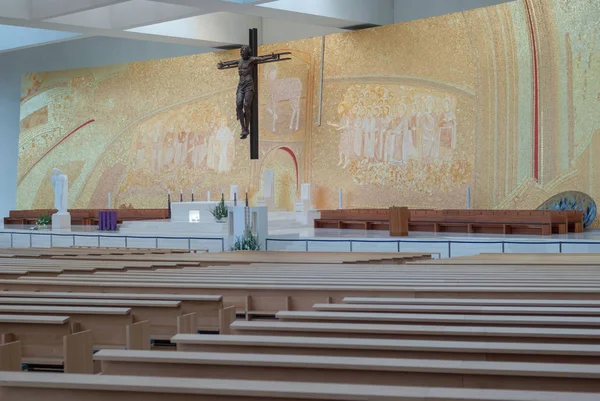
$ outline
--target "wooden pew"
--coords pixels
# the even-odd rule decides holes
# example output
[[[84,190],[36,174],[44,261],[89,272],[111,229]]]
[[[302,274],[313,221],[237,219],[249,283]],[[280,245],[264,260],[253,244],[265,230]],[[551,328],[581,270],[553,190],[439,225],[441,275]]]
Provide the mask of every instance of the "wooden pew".
[[[0,297],[0,312],[2,307],[9,305],[46,306],[91,307],[128,308],[137,321],[150,321],[150,333],[151,339],[156,339],[160,340],[169,339],[177,333],[177,318],[184,314],[180,307],[181,301],[137,300],[101,299],[69,298],[22,298]]]
[[[440,231],[457,232],[500,232],[506,234],[514,233],[545,234],[553,233],[562,234],[569,232],[583,232],[583,213],[579,211],[549,211],[527,210],[429,210],[410,209],[409,227],[411,231],[427,231],[436,232]],[[389,209],[345,209],[343,210],[323,210],[319,219],[314,220],[314,228],[381,230],[389,230]]]
[[[194,263],[198,266],[217,265],[222,264],[227,265],[257,263],[288,263],[292,261],[300,261],[305,264],[337,264],[374,263],[385,262],[391,264],[401,264],[408,260],[431,259],[431,253],[407,253],[389,252],[385,253],[359,252],[349,252],[345,253],[333,252],[299,252],[277,251],[240,251],[236,252],[187,254],[142,255],[77,255],[71,256],[56,255],[51,258],[58,260],[134,261],[155,262],[181,262]]]
[[[388,358],[474,360],[518,362],[597,364],[600,360],[600,346],[584,344],[546,344],[524,343],[414,340],[398,340],[347,338],[298,337],[276,336],[227,335],[217,336],[209,335],[177,334],[170,340],[177,345],[177,351],[190,352],[202,352],[309,355],[353,357]]]
[[[398,304],[415,305],[468,305],[491,306],[517,306],[540,307],[591,307],[596,308],[600,307],[600,301],[588,300],[555,300],[521,299],[471,299],[435,298],[431,299],[423,298],[365,298],[347,297],[343,299],[343,303],[348,304],[394,305]]]
[[[82,330],[91,330],[93,342],[95,349],[112,348],[150,349],[149,329],[149,321],[135,322],[130,308],[81,307],[26,305],[0,305],[0,314],[7,315],[57,315],[70,316],[72,322],[79,324]],[[145,335],[139,336],[139,330]]]
[[[600,330],[583,328],[508,327],[478,326],[417,325],[369,324],[331,323],[266,321],[235,321],[231,326],[232,334],[271,336],[341,337],[350,338],[390,339],[421,339],[451,341],[473,341],[543,343],[585,344],[600,344]]]
[[[92,299],[100,301],[123,300],[128,301],[132,300],[149,301],[167,301],[180,303],[180,314],[184,315],[187,314],[195,313],[197,325],[196,330],[206,332],[218,332],[222,334],[229,334],[229,326],[235,319],[235,308],[223,306],[223,297],[219,295],[199,295],[167,293],[163,294],[131,293],[76,292],[48,292],[26,291],[0,291],[0,305],[5,297],[50,298],[77,299]],[[157,339],[165,339],[161,334]],[[152,319],[149,320],[152,326]]]
[[[93,373],[92,355],[93,347],[92,333],[88,330],[82,332],[79,325],[74,323],[66,316],[37,316],[20,314],[22,315],[0,315],[0,331],[1,337],[0,354],[3,359],[0,363],[5,370],[21,370],[21,363],[36,365],[63,367],[66,373]]]
[[[323,312],[301,311],[281,311],[276,314],[276,318],[281,321],[296,322],[329,322],[352,323],[408,324],[437,325],[441,324],[466,326],[471,325],[485,325],[501,327],[536,327],[569,328],[573,327],[590,328],[600,327],[600,318],[596,317],[564,316],[503,315],[476,315],[454,314],[398,313],[371,313],[349,312]]]
[[[345,357],[302,355],[290,355],[233,353],[133,351],[101,350],[94,355],[94,361],[101,361],[102,375],[120,375],[225,379],[344,383],[379,385],[395,385],[441,387],[459,387],[499,389],[592,392],[600,392],[600,366],[585,364],[566,364],[448,360],[434,360]]]
[[[570,307],[538,307],[504,306],[434,305],[421,305],[399,304],[390,305],[378,304],[316,304],[312,307],[315,311],[328,312],[346,312],[385,313],[415,313],[420,314],[424,313],[449,314],[460,314],[511,315],[560,316],[600,316],[600,308]]]
[[[333,287],[358,285],[369,286],[387,286],[398,285],[402,286],[421,285],[444,287],[452,286],[461,287],[492,285],[499,287],[593,287],[600,286],[600,281],[592,277],[587,278],[559,279],[530,279],[524,278],[504,279],[500,277],[472,278],[458,276],[450,278],[420,277],[415,278],[391,277],[383,274],[378,277],[376,272],[370,277],[349,277],[340,279],[324,277],[320,278],[286,277],[253,277],[252,273],[245,276],[225,275],[211,277],[200,274],[179,275],[159,274],[150,273],[146,275],[118,273],[103,274],[83,275],[76,274],[62,275],[58,277],[18,277],[24,280],[44,280],[79,281],[83,280],[105,282],[121,282],[174,283],[255,284],[282,285],[292,283],[296,285],[311,285],[315,284],[326,285]]]
[[[159,220],[168,219],[169,209],[117,209],[117,218],[119,225],[124,221],[147,220]],[[8,217],[3,218],[6,226],[18,224],[19,225],[26,225],[35,224],[38,218],[43,215],[53,215],[57,210],[47,209],[40,209],[36,210],[11,210]],[[98,223],[98,214],[101,209],[69,209],[73,225],[93,225]]]
[[[96,375],[43,374],[6,372],[0,374],[0,393],[3,401],[18,401],[40,399],[47,401],[99,401],[109,399],[113,401],[263,401],[298,401],[302,400],[321,401],[391,401],[446,401],[450,400],[475,401],[598,401],[599,393],[588,393],[494,390],[463,388],[443,388],[387,386],[294,382],[256,381],[147,377],[140,377]]]
[[[137,283],[46,280],[0,280],[0,291],[84,292],[160,294],[190,294],[222,295],[225,302],[236,306],[237,310],[252,315],[263,315],[272,316],[283,310],[310,311],[314,304],[323,302],[338,303],[347,297],[428,298],[472,298],[495,299],[543,299],[600,300],[600,287],[515,287],[473,286],[460,288],[452,286],[444,287],[420,286],[372,286],[350,285],[338,286],[316,285],[305,285],[231,284],[169,283],[141,282]]]

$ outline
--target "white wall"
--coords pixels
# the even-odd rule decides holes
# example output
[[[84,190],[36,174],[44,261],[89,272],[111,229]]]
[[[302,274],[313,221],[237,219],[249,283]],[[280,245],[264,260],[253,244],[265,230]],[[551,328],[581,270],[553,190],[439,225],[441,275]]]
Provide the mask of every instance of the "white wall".
[[[181,56],[213,51],[213,49],[189,46],[115,38],[93,37],[0,54],[0,217],[7,216],[9,211],[15,208],[16,200],[18,149],[18,140],[20,129],[20,109],[21,77],[24,73],[42,71],[81,68]]]
[[[494,5],[515,0],[394,0],[394,20],[396,23],[453,13],[472,9]]]

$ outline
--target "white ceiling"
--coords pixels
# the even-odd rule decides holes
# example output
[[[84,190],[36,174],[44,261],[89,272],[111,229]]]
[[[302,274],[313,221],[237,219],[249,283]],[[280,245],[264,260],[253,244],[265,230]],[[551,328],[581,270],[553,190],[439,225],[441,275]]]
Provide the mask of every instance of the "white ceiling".
[[[382,25],[500,3],[510,0],[21,0],[20,0],[0,0],[0,52],[15,50],[21,48],[92,36],[106,36],[213,47],[234,46],[248,42],[248,28],[259,28],[261,43],[271,43],[343,31],[344,28],[362,25]]]

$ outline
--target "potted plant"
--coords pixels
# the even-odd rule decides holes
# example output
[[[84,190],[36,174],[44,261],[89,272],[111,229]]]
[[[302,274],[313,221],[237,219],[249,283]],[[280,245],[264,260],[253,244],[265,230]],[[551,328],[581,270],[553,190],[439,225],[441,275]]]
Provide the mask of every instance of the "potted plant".
[[[222,193],[222,197],[221,200],[214,208],[210,209],[211,214],[214,216],[216,222],[220,223],[225,222],[225,220],[228,216],[228,210],[224,200],[224,196]]]
[[[48,227],[51,223],[51,219],[50,215],[46,214],[42,214],[37,220],[36,223],[36,227],[39,229],[43,229]]]
[[[249,229],[245,231],[244,235],[240,237],[236,237],[235,241],[230,250],[233,251],[260,251],[260,245],[258,239],[258,237],[253,234]]]

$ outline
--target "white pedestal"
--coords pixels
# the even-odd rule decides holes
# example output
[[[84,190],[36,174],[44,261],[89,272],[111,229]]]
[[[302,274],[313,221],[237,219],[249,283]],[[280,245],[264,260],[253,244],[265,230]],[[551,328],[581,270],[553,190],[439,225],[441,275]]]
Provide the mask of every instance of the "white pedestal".
[[[297,212],[296,213],[296,221],[304,225],[310,226],[314,226],[314,220],[320,218],[320,212],[315,210],[307,210],[309,211]]]
[[[268,211],[267,207],[249,207],[249,224],[255,236],[257,237],[262,251],[266,249],[266,239],[268,235]],[[238,206],[236,207],[229,207],[229,233],[230,245],[234,242],[237,237],[242,237],[245,233],[246,223],[245,218],[246,206]]]
[[[66,212],[67,213],[57,213],[52,215],[52,229],[53,231],[58,230],[70,230],[71,228],[71,217],[70,213]]]

